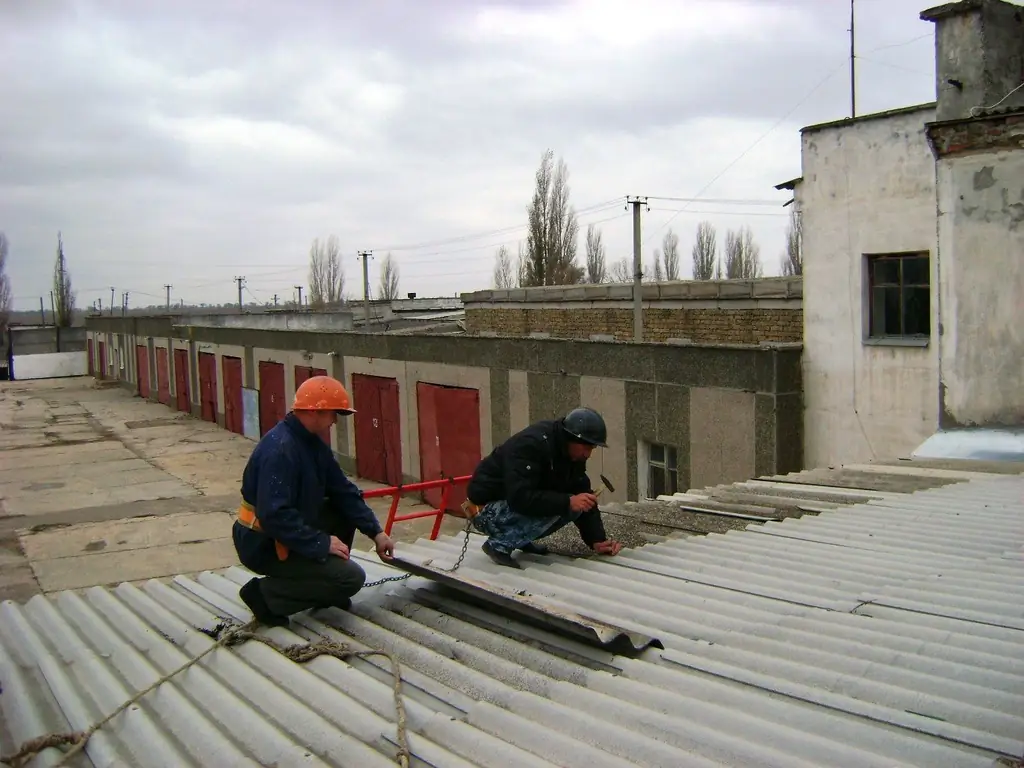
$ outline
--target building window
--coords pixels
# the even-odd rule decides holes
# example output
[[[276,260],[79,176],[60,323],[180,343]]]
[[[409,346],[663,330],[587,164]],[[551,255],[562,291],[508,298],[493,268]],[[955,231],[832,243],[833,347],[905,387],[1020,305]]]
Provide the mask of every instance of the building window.
[[[678,492],[677,452],[676,447],[656,444],[650,444],[648,448],[648,497],[653,499],[661,495],[671,495]]]
[[[869,337],[874,339],[897,338],[927,339],[930,335],[930,270],[928,254],[905,254],[869,256],[867,260],[869,289]]]

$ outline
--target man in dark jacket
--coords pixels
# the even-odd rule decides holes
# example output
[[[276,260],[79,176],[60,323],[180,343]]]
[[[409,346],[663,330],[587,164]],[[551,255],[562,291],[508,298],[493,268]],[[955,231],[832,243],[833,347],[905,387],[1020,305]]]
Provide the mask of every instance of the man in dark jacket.
[[[576,525],[585,544],[600,554],[616,555],[622,544],[607,539],[591,483],[586,473],[586,463],[595,447],[606,447],[607,431],[602,417],[591,408],[577,408],[561,419],[537,422],[511,437],[480,462],[467,488],[468,503],[478,512],[473,519],[474,528],[489,536],[482,549],[497,564],[517,568],[521,566],[510,555],[516,549],[533,554],[544,554],[548,551],[534,540],[550,535],[570,522]]]
[[[259,622],[273,626],[287,626],[289,615],[312,608],[351,607],[351,598],[365,583],[365,571],[349,557],[356,529],[374,541],[377,554],[384,561],[392,559],[394,547],[359,490],[342,471],[321,434],[328,434],[338,415],[354,414],[347,392],[338,380],[322,376],[309,378],[297,390],[292,412],[262,437],[252,453],[242,476],[242,501],[233,530],[233,540],[242,565],[265,578],[253,578],[240,589],[240,596]]]

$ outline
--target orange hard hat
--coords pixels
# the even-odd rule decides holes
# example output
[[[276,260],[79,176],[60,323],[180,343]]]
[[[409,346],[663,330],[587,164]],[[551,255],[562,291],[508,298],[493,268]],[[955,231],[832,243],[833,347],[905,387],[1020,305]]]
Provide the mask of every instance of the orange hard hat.
[[[292,410],[321,410],[348,413],[355,413],[348,393],[340,381],[328,376],[313,376],[302,383],[296,390]]]

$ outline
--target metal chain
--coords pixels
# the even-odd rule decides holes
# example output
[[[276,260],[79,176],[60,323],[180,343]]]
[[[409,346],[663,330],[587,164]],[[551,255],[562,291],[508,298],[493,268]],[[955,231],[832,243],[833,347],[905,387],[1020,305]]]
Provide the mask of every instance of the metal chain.
[[[460,555],[452,567],[443,570],[450,573],[456,571],[462,564],[467,554],[472,525],[472,519],[468,518],[464,530],[464,539]],[[363,584],[362,589],[373,587],[386,583],[403,581],[408,579],[413,575],[410,573],[406,573],[401,575],[381,578],[375,581]]]

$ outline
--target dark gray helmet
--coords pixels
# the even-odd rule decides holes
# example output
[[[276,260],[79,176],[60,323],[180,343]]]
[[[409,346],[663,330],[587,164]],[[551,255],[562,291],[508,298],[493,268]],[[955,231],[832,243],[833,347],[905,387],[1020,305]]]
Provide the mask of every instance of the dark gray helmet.
[[[573,441],[600,447],[606,447],[607,433],[605,422],[599,413],[589,408],[581,407],[573,410],[563,418],[563,427]]]

